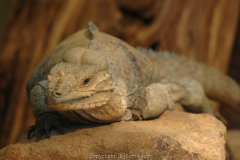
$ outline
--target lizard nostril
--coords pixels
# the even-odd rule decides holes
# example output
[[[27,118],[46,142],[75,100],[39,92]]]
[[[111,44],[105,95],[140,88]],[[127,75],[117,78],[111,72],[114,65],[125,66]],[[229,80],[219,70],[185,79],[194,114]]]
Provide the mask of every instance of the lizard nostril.
[[[60,92],[55,91],[54,93],[53,91],[53,96],[56,97],[61,97],[62,93]]]

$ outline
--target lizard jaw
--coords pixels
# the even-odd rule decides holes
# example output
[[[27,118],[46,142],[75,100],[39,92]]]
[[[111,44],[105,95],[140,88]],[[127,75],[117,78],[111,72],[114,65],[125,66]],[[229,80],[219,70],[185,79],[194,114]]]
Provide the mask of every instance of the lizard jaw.
[[[111,96],[111,91],[107,91],[109,92],[99,92],[87,97],[83,97],[69,100],[54,104],[47,104],[48,107],[54,110],[61,111],[71,111],[76,110],[74,111],[90,109],[101,107],[107,104]]]

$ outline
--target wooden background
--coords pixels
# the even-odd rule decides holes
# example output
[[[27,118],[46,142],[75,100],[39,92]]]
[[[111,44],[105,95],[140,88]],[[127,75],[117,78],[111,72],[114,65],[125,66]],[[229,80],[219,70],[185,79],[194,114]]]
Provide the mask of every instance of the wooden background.
[[[181,55],[204,62],[219,69],[226,73],[230,63],[230,75],[240,82],[240,32],[239,21],[240,12],[239,10],[240,0],[130,0],[66,0],[13,0],[6,33],[0,45],[0,134],[0,148],[8,144],[16,142],[20,136],[26,133],[29,126],[35,123],[35,119],[32,113],[26,97],[25,84],[31,73],[40,60],[62,40],[80,29],[86,28],[89,21],[93,21],[103,31],[120,38],[135,46],[139,46],[150,47],[157,50],[166,50],[173,51]],[[237,127],[240,123],[240,116],[235,114],[230,110],[225,107],[221,107],[221,111],[229,121],[231,127]]]

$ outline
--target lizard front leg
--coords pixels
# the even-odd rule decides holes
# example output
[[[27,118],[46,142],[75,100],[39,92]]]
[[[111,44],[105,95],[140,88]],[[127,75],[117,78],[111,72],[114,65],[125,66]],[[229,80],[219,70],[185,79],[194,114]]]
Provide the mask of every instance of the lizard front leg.
[[[208,113],[216,117],[224,122],[226,122],[226,121],[211,105],[208,98],[206,96],[203,88],[199,82],[193,79],[185,77],[186,78],[179,78],[163,79],[162,82],[163,83],[169,87],[171,91],[171,95],[174,101],[180,103],[191,111],[197,113]]]
[[[30,93],[30,102],[33,112],[33,113],[36,118],[36,122],[34,126],[29,127],[27,135],[28,139],[30,139],[31,133],[35,132],[36,139],[39,140],[41,132],[45,131],[48,137],[50,137],[50,136],[49,132],[52,127],[58,128],[62,131],[60,132],[64,132],[61,126],[62,124],[66,122],[66,120],[57,112],[50,109],[46,106],[45,99],[45,91],[48,82],[46,80],[44,81],[38,82],[32,89]]]
[[[163,84],[158,83],[154,83],[145,88],[146,93],[146,97],[142,98],[138,98],[135,103],[133,107],[130,109],[133,115],[133,119],[135,120],[139,120],[146,119],[154,118],[160,115],[166,110],[174,110],[174,102],[171,97],[168,86]]]

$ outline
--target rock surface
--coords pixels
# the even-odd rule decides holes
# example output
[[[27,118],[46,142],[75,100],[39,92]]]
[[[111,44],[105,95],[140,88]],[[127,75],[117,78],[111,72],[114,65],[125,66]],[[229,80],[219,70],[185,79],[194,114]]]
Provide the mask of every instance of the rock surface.
[[[33,137],[29,142],[25,136],[16,144],[6,146],[6,147],[0,150],[0,160],[21,160],[25,159],[29,160],[76,159],[86,160],[89,159],[170,159],[186,160],[191,159],[203,159],[220,160],[225,159],[225,138],[226,128],[222,123],[213,117],[207,114],[193,114],[175,111],[167,111],[159,118],[154,120],[144,121],[119,122],[107,125],[85,127],[72,128],[70,132],[63,135],[53,136],[49,139],[44,139],[37,142]]]

